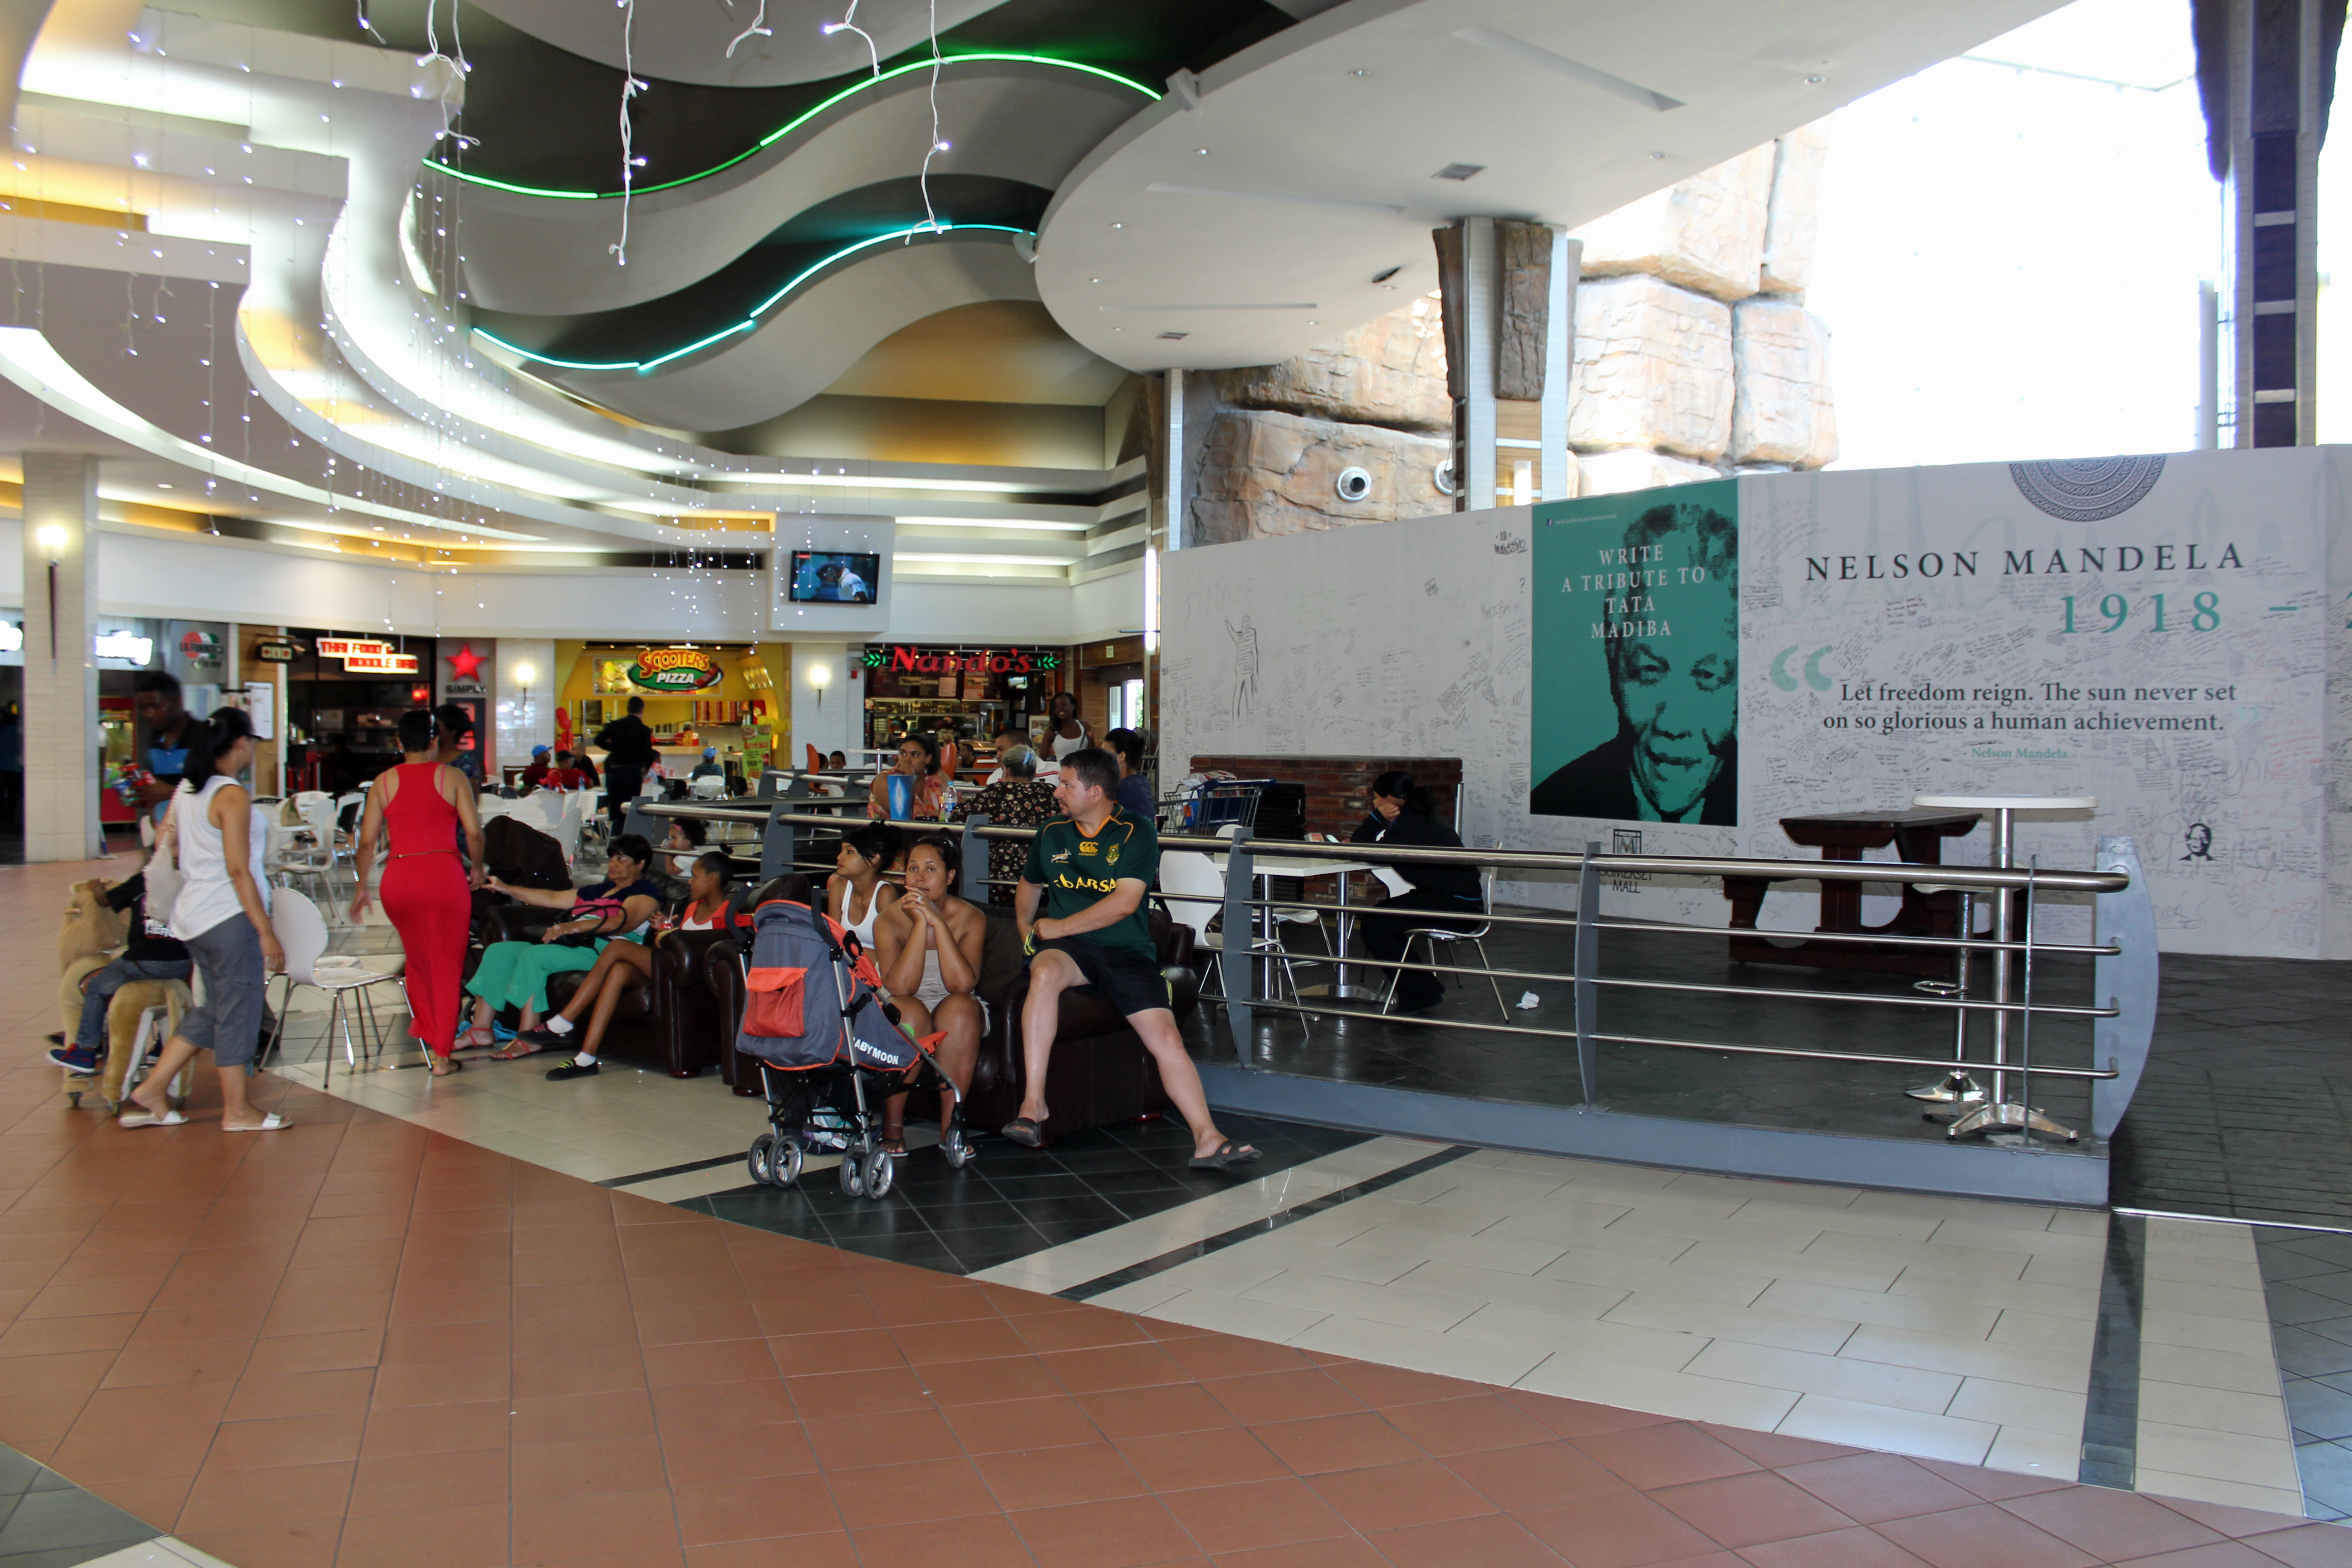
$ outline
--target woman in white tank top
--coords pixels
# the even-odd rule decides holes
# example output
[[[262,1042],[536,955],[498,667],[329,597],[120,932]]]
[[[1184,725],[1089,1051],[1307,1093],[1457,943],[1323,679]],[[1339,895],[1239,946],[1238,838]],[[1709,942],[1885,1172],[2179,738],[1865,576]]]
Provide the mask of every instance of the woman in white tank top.
[[[178,1124],[187,1119],[168,1101],[169,1086],[197,1050],[212,1051],[223,1097],[223,1131],[268,1131],[285,1125],[279,1115],[257,1115],[247,1097],[248,1069],[258,1045],[267,973],[285,967],[285,955],[272,928],[261,869],[262,828],[247,792],[234,776],[250,763],[254,747],[250,721],[242,710],[224,708],[206,722],[190,724],[187,772],[170,806],[172,842],[181,880],[169,914],[173,935],[185,943],[204,980],[205,1002],[185,1013],[143,1081],[129,1094],[121,1122],[125,1128]]]
[[[835,874],[828,879],[824,895],[825,912],[836,922],[857,936],[866,952],[874,952],[876,920],[898,896],[882,875],[898,846],[897,831],[882,824],[870,823],[849,833],[843,840],[836,858]]]

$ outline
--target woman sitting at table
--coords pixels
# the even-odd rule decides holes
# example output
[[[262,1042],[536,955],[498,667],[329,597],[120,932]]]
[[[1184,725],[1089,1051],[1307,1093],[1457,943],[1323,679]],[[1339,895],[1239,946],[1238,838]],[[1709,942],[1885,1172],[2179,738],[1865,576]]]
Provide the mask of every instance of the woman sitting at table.
[[[868,816],[877,819],[889,819],[889,781],[894,777],[911,777],[911,802],[907,816],[916,819],[937,820],[943,815],[943,802],[950,797],[949,781],[940,768],[939,742],[928,733],[918,731],[908,733],[898,743],[897,763],[889,772],[877,774],[869,786]]]
[[[578,918],[548,925],[536,941],[504,941],[489,944],[464,989],[476,998],[471,1028],[457,1043],[457,1048],[478,1048],[494,1044],[493,1019],[498,1010],[509,1005],[520,1008],[520,1030],[533,1030],[547,1009],[545,984],[550,974],[591,970],[600,952],[614,940],[640,941],[660,907],[660,889],[644,876],[653,850],[642,835],[625,834],[609,846],[606,879],[585,888],[551,889],[520,888],[490,877],[489,889],[536,907],[564,910],[582,910]]]
[[[954,840],[942,834],[917,839],[906,855],[904,892],[882,914],[876,926],[877,967],[904,1028],[918,1039],[940,1031],[947,1035],[936,1049],[939,1065],[961,1091],[970,1085],[986,1021],[985,1008],[976,994],[987,923],[983,911],[953,894],[960,858]],[[903,1121],[905,1095],[891,1096],[886,1107],[882,1147],[893,1155],[905,1153]],[[941,1129],[946,1131],[950,1108],[942,1099]]]
[[[1035,777],[1041,759],[1024,743],[1006,742],[998,752],[1000,781],[989,783],[971,798],[966,808],[966,816],[985,816],[992,826],[1040,827],[1062,813],[1053,787]],[[1006,909],[1013,907],[1015,888],[1029,850],[1026,840],[992,840],[989,844],[989,902]]]
[[[1470,930],[1483,914],[1478,871],[1466,865],[1413,865],[1390,868],[1412,886],[1409,891],[1388,898],[1382,910],[1421,911],[1409,915],[1366,914],[1360,921],[1367,950],[1375,958],[1393,963],[1402,960],[1409,931],[1415,929]],[[1352,842],[1403,847],[1463,848],[1459,835],[1436,819],[1433,797],[1404,771],[1389,771],[1374,780],[1370,812],[1352,835]],[[1419,968],[1387,972],[1396,976],[1396,1006],[1406,1011],[1422,1011],[1444,1000],[1442,978]]]

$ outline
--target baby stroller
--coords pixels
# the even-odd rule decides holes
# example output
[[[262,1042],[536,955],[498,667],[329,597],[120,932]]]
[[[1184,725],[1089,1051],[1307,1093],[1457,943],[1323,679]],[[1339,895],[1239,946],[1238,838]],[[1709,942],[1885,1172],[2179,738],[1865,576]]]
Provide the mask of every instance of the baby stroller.
[[[918,1041],[906,1033],[883,998],[876,969],[844,929],[806,904],[772,899],[753,912],[753,937],[744,956],[745,1004],[737,1052],[758,1062],[772,1126],[748,1150],[747,1165],[754,1182],[778,1187],[793,1186],[810,1152],[838,1149],[842,1189],[851,1197],[883,1198],[894,1182],[893,1158],[880,1148],[881,1101],[902,1090],[932,1088],[948,1097],[953,1113],[941,1148],[951,1167],[961,1168],[973,1155],[963,1132],[960,1095],[933,1056],[934,1040]]]

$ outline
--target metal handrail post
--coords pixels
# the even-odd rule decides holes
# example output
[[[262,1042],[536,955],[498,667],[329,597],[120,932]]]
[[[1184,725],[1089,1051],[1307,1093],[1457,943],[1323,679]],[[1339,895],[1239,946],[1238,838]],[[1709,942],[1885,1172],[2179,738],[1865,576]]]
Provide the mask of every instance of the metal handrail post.
[[[780,797],[771,809],[762,831],[761,872],[763,883],[790,873],[794,869],[797,829],[791,819],[794,814],[793,800]],[[804,787],[795,779],[793,787]]]
[[[1597,1069],[1597,972],[1600,889],[1598,841],[1590,842],[1579,873],[1577,918],[1572,964],[1575,1029],[1581,1095],[1586,1105],[1598,1103]]]
[[[975,830],[989,825],[990,819],[985,814],[972,814],[964,817],[960,835],[960,896],[966,901],[984,909],[989,903],[990,846],[986,840],[979,837]]]
[[[2093,1082],[2091,1131],[2101,1140],[2111,1137],[2129,1105],[2150,1052],[2158,996],[2158,965],[2156,924],[2152,901],[2132,837],[2110,836],[2098,840],[2096,864],[2099,871],[2126,874],[2130,880],[2123,890],[2097,895],[2095,907],[2096,941],[2116,946],[2116,953],[2094,959],[2093,1000],[2105,999],[2117,1015],[2094,1026],[2093,1064],[2116,1073],[2114,1079]]]
[[[1255,888],[1254,857],[1249,842],[1252,831],[1246,825],[1237,828],[1227,847],[1225,896],[1223,917],[1221,973],[1223,978],[1227,1016],[1237,1059],[1245,1069],[1253,1065],[1254,1026],[1251,1003],[1261,994],[1255,960],[1255,911],[1250,905]]]

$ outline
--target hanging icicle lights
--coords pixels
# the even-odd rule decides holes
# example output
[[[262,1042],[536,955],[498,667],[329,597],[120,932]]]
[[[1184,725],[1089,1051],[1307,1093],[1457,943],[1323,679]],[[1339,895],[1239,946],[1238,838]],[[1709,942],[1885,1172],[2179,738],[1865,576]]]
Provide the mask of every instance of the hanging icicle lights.
[[[634,154],[631,102],[639,92],[648,90],[650,85],[634,75],[633,43],[635,0],[616,0],[624,15],[624,82],[619,110],[619,124],[622,146],[622,204],[620,237],[609,249],[619,267],[625,267],[631,201],[635,170],[645,165],[646,160]]]

